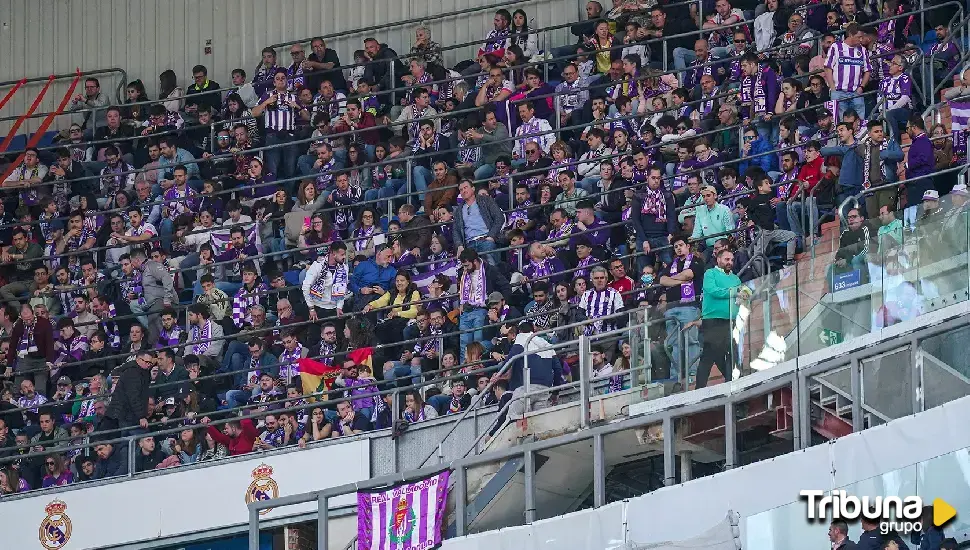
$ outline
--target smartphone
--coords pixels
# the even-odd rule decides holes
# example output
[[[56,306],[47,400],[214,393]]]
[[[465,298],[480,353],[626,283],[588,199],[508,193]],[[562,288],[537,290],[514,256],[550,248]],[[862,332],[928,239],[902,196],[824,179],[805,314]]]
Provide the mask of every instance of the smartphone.
[[[303,225],[304,229],[309,230],[311,226],[311,218],[309,217],[305,217],[304,220]]]

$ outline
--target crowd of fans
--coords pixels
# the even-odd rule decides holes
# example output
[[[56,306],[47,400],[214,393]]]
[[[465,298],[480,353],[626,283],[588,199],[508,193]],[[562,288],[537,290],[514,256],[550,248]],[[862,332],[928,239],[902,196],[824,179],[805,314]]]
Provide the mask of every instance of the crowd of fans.
[[[598,1],[586,4],[587,19],[571,27],[575,41],[541,53],[525,12],[500,10],[475,59],[445,68],[442,47],[421,27],[407,56],[369,37],[347,68],[321,38],[289,47],[292,63],[278,63],[276,50],[266,48],[255,76],[237,68],[225,90],[199,64],[184,90],[171,70],[160,75],[158,101],[152,105],[140,80],[127,85],[127,102],[112,107],[93,77],[72,103],[74,121],[52,150],[28,149],[3,184],[0,220],[4,285],[0,286],[0,495],[129,473],[126,450],[109,439],[137,433],[136,472],[389,428],[398,433],[410,424],[464,411],[476,403],[507,405],[511,419],[524,414],[524,355],[529,354],[530,386],[534,408],[548,403],[556,386],[577,378],[575,348],[542,348],[625,327],[628,314],[643,307],[663,330],[652,332],[651,378],[703,388],[715,364],[728,381],[734,366],[730,321],[746,281],[794,261],[838,203],[886,183],[925,176],[966,158],[937,126],[928,140],[909,70],[950,72],[962,55],[943,25],[936,27],[938,67],[905,38],[920,31],[912,16],[868,23],[911,10],[904,2],[718,2],[616,2],[608,13]],[[891,214],[900,209],[911,227],[930,210],[919,203],[953,186],[941,176],[866,195],[848,215],[849,231],[866,231],[859,253],[839,257],[836,271],[866,264],[868,234],[897,231]],[[617,337],[594,346],[591,360],[604,393],[639,383],[629,342]],[[301,374],[307,359],[338,370],[332,386],[308,388]],[[966,189],[953,192],[952,208],[963,209]],[[903,164],[902,133],[912,138]]]

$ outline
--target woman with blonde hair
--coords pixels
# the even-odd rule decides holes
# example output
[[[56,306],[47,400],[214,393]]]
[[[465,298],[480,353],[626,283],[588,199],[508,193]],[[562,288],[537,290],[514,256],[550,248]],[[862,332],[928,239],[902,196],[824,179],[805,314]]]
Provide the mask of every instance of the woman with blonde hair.
[[[547,173],[547,180],[552,183],[558,185],[558,175],[565,170],[575,170],[575,162],[572,151],[568,144],[561,140],[558,140],[550,146],[550,155],[553,161]]]
[[[67,485],[73,482],[73,475],[70,470],[66,467],[63,455],[57,454],[54,454],[44,457],[44,475],[41,487],[46,488],[54,486],[62,486]]]

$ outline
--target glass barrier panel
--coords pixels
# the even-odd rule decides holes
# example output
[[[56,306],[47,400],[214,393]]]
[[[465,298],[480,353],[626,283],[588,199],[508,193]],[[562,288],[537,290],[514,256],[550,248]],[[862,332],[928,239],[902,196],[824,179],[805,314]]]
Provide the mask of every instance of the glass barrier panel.
[[[913,377],[912,351],[909,346],[904,346],[899,349],[860,361],[863,402],[862,406],[864,418],[863,426],[867,428],[919,412],[913,410],[913,398],[914,394]]]
[[[967,352],[967,343],[970,339],[970,327],[961,327],[930,337],[919,342],[917,365],[922,368],[920,374],[924,409],[929,409],[970,394],[970,356]]]

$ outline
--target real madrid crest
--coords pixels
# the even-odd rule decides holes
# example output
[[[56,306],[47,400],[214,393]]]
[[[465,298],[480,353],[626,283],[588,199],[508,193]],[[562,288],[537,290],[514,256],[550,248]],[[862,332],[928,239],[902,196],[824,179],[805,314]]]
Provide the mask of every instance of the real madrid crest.
[[[272,479],[273,469],[270,465],[261,464],[251,472],[253,479],[248,488],[245,499],[247,505],[257,501],[262,501],[274,499],[279,496],[279,491],[277,483]],[[270,512],[271,508],[261,509],[259,514],[264,515]]]
[[[58,500],[54,500],[45,507],[46,516],[40,525],[39,530],[39,541],[44,548],[48,550],[63,549],[70,540],[72,530],[71,521],[65,512],[67,507],[65,502]]]

